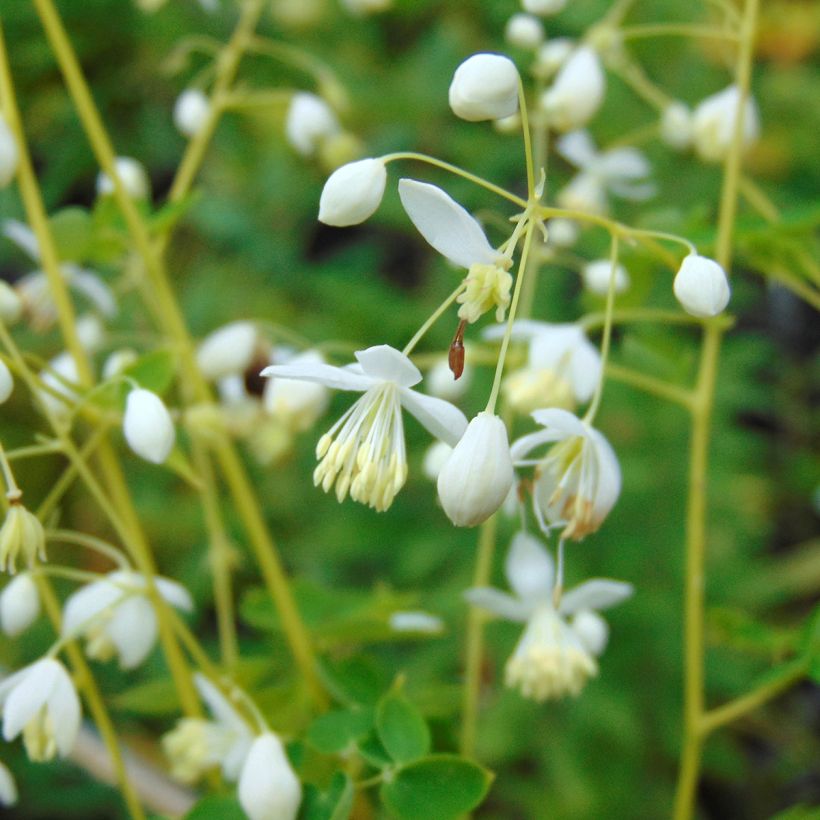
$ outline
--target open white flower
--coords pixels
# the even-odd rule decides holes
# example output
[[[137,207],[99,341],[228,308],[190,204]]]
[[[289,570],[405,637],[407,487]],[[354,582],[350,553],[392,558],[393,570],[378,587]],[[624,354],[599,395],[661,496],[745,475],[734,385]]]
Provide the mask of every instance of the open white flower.
[[[510,373],[504,380],[502,387],[504,398],[517,413],[526,414],[543,407],[573,407],[575,402],[583,403],[591,399],[600,377],[602,366],[599,350],[590,343],[581,327],[575,324],[554,324],[529,320],[517,320],[513,323],[511,339],[530,342],[526,366]],[[505,331],[505,326],[493,326],[484,330],[483,337],[490,340],[501,339]]]
[[[736,85],[732,85],[705,99],[695,108],[692,127],[692,140],[696,154],[706,162],[719,162],[726,158],[733,139],[736,119],[740,108],[740,91]],[[760,130],[760,118],[755,100],[750,96],[744,106],[741,136],[743,148],[747,148],[757,140]]]
[[[185,718],[177,722],[177,727],[162,738],[162,746],[171,764],[171,771],[174,777],[186,783],[193,783],[212,767],[219,766],[226,780],[235,781],[239,778],[254,737],[248,724],[213,683],[197,672],[194,676],[194,682],[199,693],[215,720],[206,720],[202,718]]]
[[[554,129],[562,132],[569,131],[585,126],[598,110],[603,102],[606,88],[606,79],[597,52],[588,46],[578,47],[561,67],[551,87],[545,91],[541,99],[541,105],[547,115],[549,124]]]
[[[157,618],[153,604],[148,596],[146,579],[137,572],[118,570],[81,588],[68,597],[64,605],[62,631],[65,636],[83,635],[87,641],[86,651],[89,657],[105,661],[116,655],[122,669],[134,668],[143,662],[155,644],[158,632]],[[187,590],[175,581],[159,577],[154,579],[158,593],[166,602],[179,609],[189,612],[193,607],[193,602]]]
[[[558,203],[565,208],[592,213],[605,213],[607,209],[607,193],[628,200],[641,201],[655,195],[655,186],[647,180],[651,170],[648,160],[637,148],[625,147],[599,152],[587,131],[575,131],[561,137],[556,144],[556,149],[561,156],[577,168],[579,172],[558,195]]]
[[[554,408],[537,410],[531,415],[545,430],[526,435],[514,442],[511,449],[513,460],[517,467],[535,466],[533,506],[542,528],[562,527],[561,537],[579,540],[598,530],[619,496],[621,487],[621,473],[617,458],[611,446],[602,434],[566,410]],[[547,443],[552,445],[543,459],[525,459],[531,451]]]
[[[340,131],[340,126],[335,114],[325,100],[314,94],[307,92],[299,92],[293,95],[286,117],[285,126],[286,137],[294,149],[303,156],[312,156],[318,151],[322,142]]]
[[[12,740],[22,732],[23,740],[29,759],[36,762],[51,760],[58,754],[64,758],[74,747],[81,721],[81,705],[73,683],[67,671],[59,661],[46,657],[26,667],[0,682],[0,701],[3,717],[3,738],[8,741]]]
[[[514,596],[492,588],[473,588],[465,596],[471,604],[508,620],[526,623],[525,630],[506,666],[505,677],[507,686],[518,688],[523,696],[539,701],[578,695],[588,679],[598,674],[597,658],[606,646],[606,623],[593,611],[613,607],[626,599],[634,592],[631,584],[605,579],[591,579],[562,594],[557,590],[553,560],[539,540],[520,531],[513,539],[505,563],[506,574]]]
[[[422,380],[422,375],[408,357],[386,344],[356,352],[357,364],[343,368],[315,362],[269,366],[262,371],[263,376],[313,382],[337,389],[364,393],[318,442],[316,453],[320,462],[314,473],[314,483],[326,492],[334,486],[337,498],[340,502],[350,493],[351,498],[381,511],[386,510],[407,479],[407,464],[401,408],[405,409],[436,437],[455,446],[467,426],[467,420],[460,410],[446,401],[418,393],[410,389]]]
[[[255,739],[250,748],[239,778],[238,787],[238,798],[241,806],[251,820],[295,820],[302,800],[302,792],[301,785],[289,761],[281,740],[271,732],[265,732]]]
[[[461,304],[458,314],[461,319],[474,323],[484,312],[496,307],[496,321],[502,321],[510,300],[512,277],[508,271],[512,260],[493,248],[477,220],[437,186],[410,179],[402,179],[399,183],[399,193],[402,205],[415,226],[430,245],[456,266],[467,268],[466,289],[456,300]]]
[[[6,571],[12,575],[16,573],[18,558],[22,560],[30,569],[38,561],[46,561],[45,534],[41,521],[21,503],[19,498],[12,499],[0,531],[0,571]]]

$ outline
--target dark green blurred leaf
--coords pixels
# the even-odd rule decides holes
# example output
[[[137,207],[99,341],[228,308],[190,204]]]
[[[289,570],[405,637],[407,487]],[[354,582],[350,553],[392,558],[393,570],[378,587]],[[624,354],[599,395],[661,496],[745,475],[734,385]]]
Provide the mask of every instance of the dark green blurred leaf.
[[[373,724],[373,713],[371,709],[365,708],[354,708],[347,710],[339,710],[326,713],[315,719],[308,730],[307,739],[318,751],[328,754],[336,754],[342,752],[361,738],[368,734]]]
[[[310,784],[305,790],[305,797],[298,816],[300,820],[348,820],[351,812],[355,795],[355,787],[348,775],[343,772],[336,772],[327,791],[322,792]]]
[[[197,803],[185,816],[185,820],[246,820],[246,816],[236,798],[224,795],[212,795],[201,798]]]
[[[411,762],[427,754],[430,749],[430,733],[426,723],[421,714],[404,696],[397,692],[389,692],[381,699],[376,712],[376,728],[381,742],[394,761],[401,764]]]
[[[70,207],[58,211],[50,217],[49,223],[57,249],[59,258],[63,261],[81,262],[86,259],[92,239],[92,220],[87,211],[78,207]]]

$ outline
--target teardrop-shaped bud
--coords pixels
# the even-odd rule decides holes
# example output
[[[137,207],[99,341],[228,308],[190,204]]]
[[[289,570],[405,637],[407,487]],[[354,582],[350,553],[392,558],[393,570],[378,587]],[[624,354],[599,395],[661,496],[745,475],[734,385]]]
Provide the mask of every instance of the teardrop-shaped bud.
[[[123,433],[128,444],[135,453],[150,462],[160,464],[166,460],[172,450],[175,440],[175,429],[169,413],[163,402],[154,392],[141,388],[131,390],[127,398],[123,424]]]
[[[292,768],[279,737],[268,731],[256,738],[251,745],[246,759],[242,767],[238,785],[238,797],[242,808],[251,820],[295,820],[302,798],[301,785]]]
[[[455,72],[449,90],[449,99],[450,107],[457,116],[468,121],[494,120],[512,115],[517,111],[520,78],[517,69],[512,61],[503,55],[486,53],[479,53],[470,57],[459,65]]]
[[[366,158],[344,165],[334,171],[326,182],[320,198],[319,221],[331,226],[344,227],[361,223],[374,213],[379,206],[384,194],[387,178],[386,167],[381,159]]]
[[[36,585],[30,574],[25,572],[13,578],[5,587],[0,594],[0,627],[5,634],[11,637],[15,637],[27,629],[36,619],[40,612],[40,600]]]
[[[174,124],[181,134],[190,138],[194,137],[204,126],[209,116],[211,108],[210,102],[206,94],[199,89],[189,88],[182,92],[175,102],[173,113]]]
[[[687,313],[700,318],[709,318],[717,315],[725,309],[729,301],[731,292],[727,277],[722,267],[712,259],[695,254],[691,254],[685,257],[675,278],[673,287],[676,298]]]

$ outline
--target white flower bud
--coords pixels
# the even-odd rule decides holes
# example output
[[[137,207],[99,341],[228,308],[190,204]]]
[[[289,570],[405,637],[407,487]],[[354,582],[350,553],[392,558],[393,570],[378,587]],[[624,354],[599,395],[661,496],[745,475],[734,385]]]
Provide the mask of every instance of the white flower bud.
[[[612,265],[609,259],[601,259],[589,263],[583,267],[582,276],[585,287],[591,292],[600,296],[606,296],[609,291]],[[629,286],[630,282],[628,274],[623,265],[617,264],[615,270],[614,293],[623,293]]]
[[[23,632],[36,620],[40,612],[40,600],[36,585],[29,573],[24,572],[13,578],[0,593],[0,627],[4,633],[10,637],[15,637]]]
[[[78,318],[76,325],[76,332],[81,345],[87,352],[93,353],[100,349],[105,341],[105,328],[99,317],[93,314],[85,314]]]
[[[325,183],[320,199],[319,220],[328,226],[344,227],[361,223],[374,213],[380,204],[385,190],[387,175],[384,163],[379,159],[367,158],[344,165],[334,171]]]
[[[106,359],[102,367],[102,376],[103,380],[108,380],[121,373],[138,359],[137,352],[129,348],[124,348],[119,350],[113,351]]]
[[[740,92],[736,85],[732,85],[722,91],[703,100],[695,109],[693,120],[693,140],[695,151],[700,158],[708,162],[719,162],[726,158],[733,139],[736,119],[740,103]],[[746,148],[758,138],[760,127],[757,107],[753,99],[749,97],[744,108],[742,130],[742,144]]]
[[[547,16],[555,14],[563,10],[566,4],[566,0],[522,0],[522,6],[524,10],[532,14],[536,14],[542,16]]]
[[[518,109],[519,75],[514,63],[508,58],[500,54],[480,53],[470,57],[459,65],[454,74],[449,90],[449,104],[454,113],[459,117],[468,121],[496,120],[514,114]]]
[[[4,764],[0,762],[0,805],[7,807],[15,805],[18,799],[18,794],[16,785],[13,776],[9,770]]]
[[[683,260],[674,280],[673,288],[676,298],[687,313],[700,318],[706,318],[715,316],[724,310],[730,300],[730,288],[727,277],[722,267],[716,262],[708,258],[695,254],[690,254]]]
[[[518,13],[510,17],[505,28],[505,39],[512,45],[523,49],[534,50],[543,42],[545,34],[543,25],[539,19],[531,14]]]
[[[280,740],[272,733],[268,732],[256,738],[251,745],[241,771],[238,784],[238,797],[242,808],[251,820],[295,820],[302,798],[302,791],[300,783],[293,770]]]
[[[8,400],[13,390],[14,384],[12,375],[8,367],[2,359],[0,359],[0,404],[1,404]]]
[[[266,412],[283,424],[288,430],[301,432],[310,429],[326,409],[329,402],[329,392],[327,387],[323,384],[295,379],[277,379],[273,378],[266,381],[263,396],[263,401]],[[301,365],[309,363],[324,364],[324,358],[316,351],[309,350],[299,354],[281,355],[281,349],[274,353],[279,363],[286,363],[290,365]]]
[[[20,297],[14,288],[4,281],[0,281],[0,321],[8,325],[14,324],[21,316],[23,309],[23,304]]]
[[[197,362],[203,376],[209,380],[216,381],[230,375],[242,373],[250,366],[256,349],[258,334],[254,324],[247,321],[236,321],[221,327],[209,334],[202,342],[197,352]]]
[[[606,80],[597,53],[588,46],[582,46],[576,50],[559,71],[552,86],[545,92],[541,99],[542,106],[549,118],[549,125],[559,131],[569,131],[584,127],[598,110],[604,98]]]
[[[437,481],[440,472],[453,450],[453,447],[442,441],[436,441],[428,447],[423,458],[422,469],[425,476],[432,481]]]
[[[562,248],[567,248],[573,246],[579,238],[580,230],[578,223],[573,220],[564,218],[553,218],[547,222],[548,240],[548,244]]]
[[[64,351],[49,362],[49,369],[42,371],[39,376],[43,384],[49,390],[39,390],[38,395],[40,400],[47,410],[56,416],[63,417],[69,413],[72,404],[76,398],[76,392],[64,383],[79,383],[79,372],[76,362],[70,354]]]
[[[572,53],[575,47],[575,42],[570,38],[563,37],[549,40],[540,47],[532,70],[539,76],[545,78],[552,76],[565,63]]]
[[[1,112],[0,114],[0,188],[10,184],[16,173],[19,160],[19,151],[14,136]]]
[[[473,369],[466,364],[459,379],[455,379],[446,358],[441,358],[428,372],[426,378],[427,391],[432,395],[453,402],[462,398],[469,388],[472,378]]]
[[[161,464],[166,460],[172,449],[175,441],[175,429],[169,413],[161,399],[154,392],[137,387],[128,394],[123,422],[123,432],[128,445],[137,455],[155,464]]]
[[[173,115],[174,124],[181,134],[189,138],[194,137],[204,126],[210,114],[211,106],[209,99],[205,93],[199,89],[191,88],[182,92],[177,99],[174,106]]]
[[[285,134],[292,147],[302,156],[311,156],[318,150],[320,142],[340,131],[340,127],[337,118],[330,106],[319,96],[306,92],[297,92],[292,98],[285,121]]]
[[[491,516],[503,504],[512,485],[514,476],[506,427],[499,417],[484,411],[473,418],[462,437],[440,471],[437,483],[439,498],[446,514],[455,525],[471,527],[481,523]]]
[[[135,159],[123,156],[115,158],[115,170],[123,185],[127,194],[134,199],[147,199],[150,193],[150,183],[144,167]],[[96,186],[98,196],[104,196],[114,194],[114,183],[105,172],[99,172]]]
[[[660,135],[663,142],[676,151],[685,151],[690,147],[692,142],[694,122],[692,112],[683,102],[673,101],[663,110],[660,125]]]

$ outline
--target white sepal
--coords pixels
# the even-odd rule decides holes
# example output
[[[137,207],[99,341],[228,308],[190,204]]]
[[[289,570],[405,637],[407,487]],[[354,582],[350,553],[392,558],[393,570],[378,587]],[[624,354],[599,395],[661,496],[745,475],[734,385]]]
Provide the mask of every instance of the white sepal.
[[[695,151],[700,158],[708,162],[721,162],[726,158],[734,137],[735,123],[740,107],[740,92],[736,84],[703,100],[695,109],[693,117],[692,136]],[[759,113],[754,99],[749,97],[744,108],[741,129],[742,147],[748,147],[757,140],[760,130]]]
[[[123,434],[129,446],[137,455],[154,464],[161,464],[167,459],[174,445],[175,439],[175,429],[169,413],[163,402],[154,392],[141,388],[135,388],[128,394],[123,421]]]
[[[457,116],[468,121],[494,120],[509,116],[517,111],[520,78],[517,69],[512,61],[503,55],[486,53],[480,53],[471,56],[459,65],[454,74],[449,90],[449,99],[450,107]]]
[[[554,562],[540,540],[520,530],[513,538],[505,560],[505,572],[511,588],[522,601],[530,602],[539,599],[547,599],[551,593],[555,576]]]
[[[387,177],[385,165],[381,159],[368,158],[346,164],[335,170],[326,181],[321,195],[318,219],[323,223],[331,226],[344,227],[361,223],[371,216],[378,208],[383,198]]]

